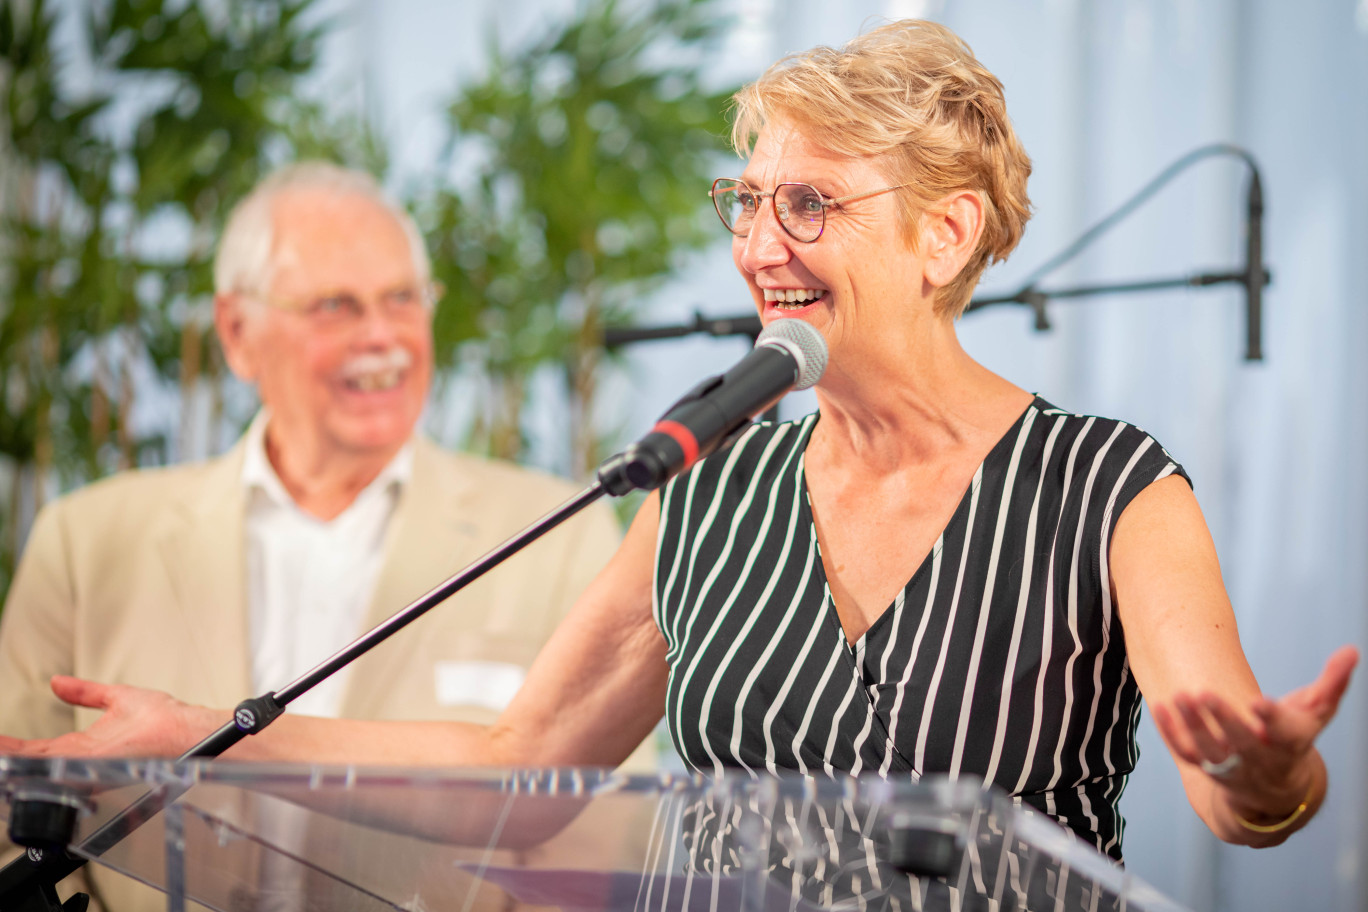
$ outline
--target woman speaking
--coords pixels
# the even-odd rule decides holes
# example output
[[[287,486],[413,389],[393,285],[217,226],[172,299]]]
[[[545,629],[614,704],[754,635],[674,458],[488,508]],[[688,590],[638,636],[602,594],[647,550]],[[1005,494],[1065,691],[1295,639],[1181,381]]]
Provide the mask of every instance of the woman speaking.
[[[1070,414],[975,363],[959,345],[954,326],[985,266],[1010,254],[1029,219],[1028,162],[1005,111],[1002,87],[955,35],[937,24],[905,20],[867,33],[840,50],[821,48],[780,61],[736,96],[735,144],[748,160],[738,175],[717,179],[711,195],[731,237],[734,262],[763,320],[802,319],[826,337],[831,361],[816,391],[820,411],[797,422],[752,427],[735,445],[704,460],[645,502],[618,552],[539,657],[521,691],[493,727],[285,718],[230,753],[247,758],[371,764],[614,765],[665,716],[679,752],[693,769],[980,776],[1064,824],[1113,858],[1121,858],[1119,797],[1137,758],[1136,729],[1143,697],[1180,769],[1192,807],[1222,840],[1272,845],[1308,822],[1326,794],[1326,770],[1313,742],[1334,713],[1358,656],[1351,647],[1336,652],[1317,681],[1279,700],[1263,696],[1242,652],[1212,543],[1184,471],[1150,435],[1121,421]],[[227,713],[178,703],[164,694],[57,677],[52,687],[66,701],[108,709],[92,729],[46,742],[0,741],[3,751],[58,754],[176,755],[218,727]]]

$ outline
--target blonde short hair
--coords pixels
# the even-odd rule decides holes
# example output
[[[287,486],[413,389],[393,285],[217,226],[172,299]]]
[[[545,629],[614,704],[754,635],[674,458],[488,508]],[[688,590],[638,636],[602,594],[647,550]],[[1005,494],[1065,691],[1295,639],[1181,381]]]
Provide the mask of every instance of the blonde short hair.
[[[915,226],[920,215],[941,198],[960,190],[977,190],[984,203],[984,230],[977,249],[960,274],[936,295],[936,312],[956,318],[964,310],[985,267],[1006,258],[1018,243],[1031,213],[1026,184],[1032,166],[1009,121],[1001,82],[974,57],[967,43],[941,24],[903,19],[861,35],[839,50],[823,46],[782,59],[734,96],[733,143],[739,153],[748,157],[760,128],[772,121],[789,122],[830,151],[849,156],[886,156],[890,183],[910,185],[898,193],[908,238],[915,243]]]

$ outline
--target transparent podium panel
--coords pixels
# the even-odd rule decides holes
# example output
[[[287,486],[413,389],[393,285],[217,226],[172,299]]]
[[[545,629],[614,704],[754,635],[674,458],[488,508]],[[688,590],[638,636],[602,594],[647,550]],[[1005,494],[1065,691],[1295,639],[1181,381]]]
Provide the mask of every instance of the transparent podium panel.
[[[1181,912],[1180,908],[1051,821],[972,781],[892,782],[875,778],[628,776],[597,770],[502,771],[275,766],[216,762],[30,760],[0,757],[1,814],[28,814],[26,801],[44,798],[76,811],[70,851],[165,891],[170,910],[191,902],[219,910],[494,910],[557,908],[568,912],[734,910],[741,912],[806,912],[810,910],[1109,910]],[[142,824],[130,829],[123,822],[140,798]]]

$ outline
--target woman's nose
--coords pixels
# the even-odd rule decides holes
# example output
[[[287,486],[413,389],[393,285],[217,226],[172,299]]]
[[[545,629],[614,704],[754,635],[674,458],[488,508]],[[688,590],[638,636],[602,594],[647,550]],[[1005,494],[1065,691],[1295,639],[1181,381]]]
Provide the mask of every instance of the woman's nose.
[[[737,261],[746,271],[754,273],[768,266],[782,265],[791,258],[791,238],[781,225],[773,199],[762,205],[747,235],[736,239],[742,245]]]

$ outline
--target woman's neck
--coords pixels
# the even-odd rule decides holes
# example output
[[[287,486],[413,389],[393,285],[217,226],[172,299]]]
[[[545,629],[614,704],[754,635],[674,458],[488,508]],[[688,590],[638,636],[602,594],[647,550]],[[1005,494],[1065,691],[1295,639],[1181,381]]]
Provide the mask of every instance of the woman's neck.
[[[883,336],[859,352],[841,352],[840,366],[832,365],[816,391],[822,416],[810,445],[833,460],[858,462],[873,470],[892,471],[902,466],[932,462],[965,446],[978,448],[986,437],[996,441],[1028,405],[1033,396],[974,361],[961,347],[949,321],[937,320],[914,337]]]

